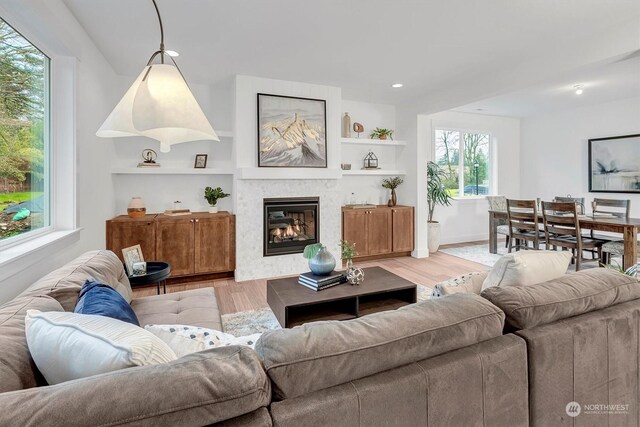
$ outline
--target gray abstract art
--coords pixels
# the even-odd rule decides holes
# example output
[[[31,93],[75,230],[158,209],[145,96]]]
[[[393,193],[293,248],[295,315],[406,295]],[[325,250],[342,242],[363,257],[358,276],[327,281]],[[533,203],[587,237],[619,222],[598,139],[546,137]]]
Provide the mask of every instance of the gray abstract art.
[[[616,137],[592,139],[589,140],[589,174],[590,187],[589,192],[607,192],[640,193],[640,135],[629,135]]]

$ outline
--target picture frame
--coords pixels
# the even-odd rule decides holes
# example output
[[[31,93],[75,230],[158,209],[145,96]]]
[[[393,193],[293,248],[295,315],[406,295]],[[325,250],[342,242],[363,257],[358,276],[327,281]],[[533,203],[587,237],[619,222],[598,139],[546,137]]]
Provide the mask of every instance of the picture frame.
[[[140,244],[132,246],[125,248],[123,248],[122,251],[125,267],[128,276],[134,276],[134,270],[133,266],[135,262],[136,263],[144,262],[144,258],[142,252]]]
[[[208,159],[208,154],[196,154],[194,164],[194,168],[206,168]]]
[[[326,100],[269,94],[257,93],[257,143],[258,167],[264,167],[327,168],[327,139]]]
[[[589,192],[606,193],[640,193],[640,134],[627,135],[588,139]]]

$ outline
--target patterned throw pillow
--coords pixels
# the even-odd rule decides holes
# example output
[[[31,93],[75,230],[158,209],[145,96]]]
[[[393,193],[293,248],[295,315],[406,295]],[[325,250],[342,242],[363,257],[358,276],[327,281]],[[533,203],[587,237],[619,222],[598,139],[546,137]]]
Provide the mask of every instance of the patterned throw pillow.
[[[247,346],[254,350],[255,343],[261,335],[260,333],[239,337],[226,333],[212,329],[185,325],[148,325],[144,328],[155,335],[172,348],[178,357],[195,352],[203,351],[208,349],[233,345]]]

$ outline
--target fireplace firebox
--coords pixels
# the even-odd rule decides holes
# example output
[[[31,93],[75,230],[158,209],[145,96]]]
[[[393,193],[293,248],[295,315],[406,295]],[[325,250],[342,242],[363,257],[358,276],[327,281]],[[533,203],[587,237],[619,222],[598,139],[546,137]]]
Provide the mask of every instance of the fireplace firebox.
[[[271,256],[298,253],[302,253],[306,245],[319,242],[319,197],[307,197],[305,198],[271,198],[263,200],[264,206],[264,256]]]

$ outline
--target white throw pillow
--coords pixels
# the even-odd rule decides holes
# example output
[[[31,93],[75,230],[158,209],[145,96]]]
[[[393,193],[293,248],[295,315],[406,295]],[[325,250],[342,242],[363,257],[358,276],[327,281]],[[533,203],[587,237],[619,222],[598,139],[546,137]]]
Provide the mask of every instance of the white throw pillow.
[[[509,254],[502,256],[496,263],[490,271],[482,286],[482,290],[495,286],[530,285],[545,282],[565,275],[572,256],[570,251],[523,251]]]
[[[68,312],[43,312],[28,309],[25,320],[25,332],[30,353],[37,367],[50,385],[130,367],[165,363],[177,359],[175,353],[161,340],[149,332],[137,326],[115,319],[103,316],[79,314]]]

